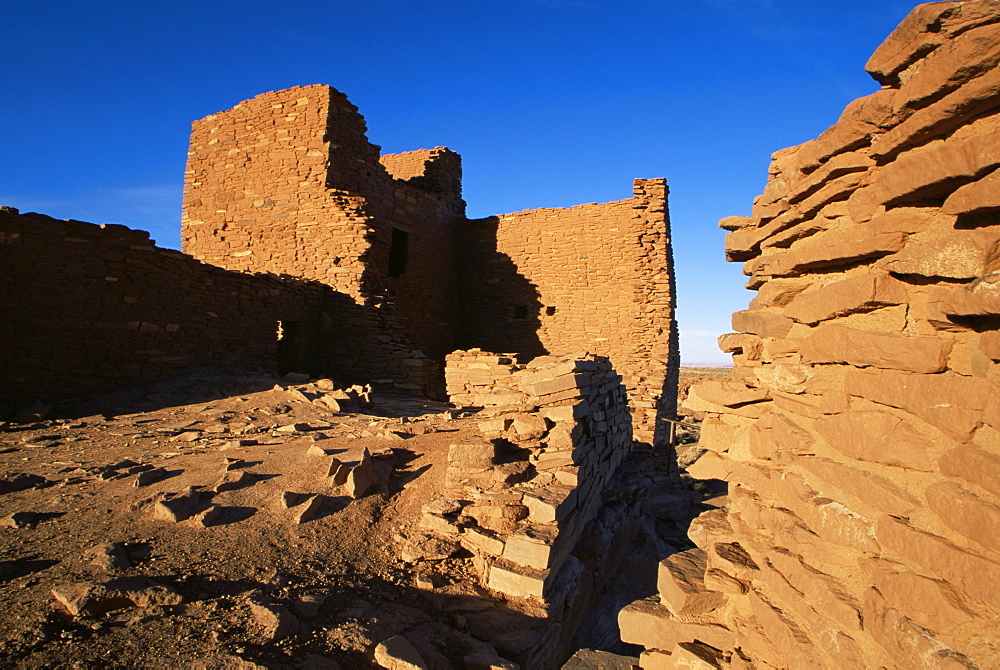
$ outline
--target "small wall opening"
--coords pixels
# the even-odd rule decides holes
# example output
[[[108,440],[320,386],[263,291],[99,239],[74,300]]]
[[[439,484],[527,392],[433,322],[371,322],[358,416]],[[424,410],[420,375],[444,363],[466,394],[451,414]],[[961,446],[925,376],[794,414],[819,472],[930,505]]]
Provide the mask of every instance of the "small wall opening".
[[[392,228],[392,233],[389,254],[388,276],[393,277],[400,277],[405,271],[408,258],[408,242],[409,234],[405,231],[396,228]]]
[[[312,374],[316,372],[317,364],[315,340],[315,333],[312,324],[302,321],[278,320],[277,325],[277,362],[280,373],[295,372],[302,372]]]

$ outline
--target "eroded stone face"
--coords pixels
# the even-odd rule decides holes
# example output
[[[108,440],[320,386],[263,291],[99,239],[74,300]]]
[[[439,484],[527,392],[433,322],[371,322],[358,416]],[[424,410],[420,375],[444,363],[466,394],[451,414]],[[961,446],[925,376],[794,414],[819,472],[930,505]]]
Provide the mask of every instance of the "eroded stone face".
[[[712,667],[977,667],[997,666],[998,586],[1000,582],[1000,459],[997,455],[999,304],[995,291],[998,257],[996,176],[1000,170],[997,135],[1000,106],[1000,4],[992,0],[930,3],[917,7],[871,58],[867,69],[885,88],[848,106],[838,123],[811,142],[775,153],[765,193],[755,201],[752,218],[725,218],[727,258],[741,262],[759,296],[733,319],[734,333],[720,338],[720,347],[734,354],[733,381],[693,386],[686,405],[707,413],[699,445],[707,450],[688,470],[694,476],[729,481],[729,503],[694,520],[688,535],[704,553],[704,562],[671,557],[662,568],[658,602],[639,601],[622,611],[620,622],[652,655],[677,652],[700,642],[717,647]],[[731,639],[702,637],[677,615],[687,601],[711,604],[700,616],[727,630]]]

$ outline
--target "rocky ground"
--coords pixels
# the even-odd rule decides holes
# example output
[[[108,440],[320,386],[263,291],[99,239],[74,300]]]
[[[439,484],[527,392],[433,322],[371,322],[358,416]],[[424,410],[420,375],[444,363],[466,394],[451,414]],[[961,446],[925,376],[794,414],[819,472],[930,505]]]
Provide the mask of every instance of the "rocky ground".
[[[203,371],[129,391],[43,409],[0,428],[0,667],[366,668],[381,654],[405,656],[407,639],[431,667],[503,668],[542,623],[537,611],[499,599],[479,588],[464,550],[427,539],[416,526],[423,506],[439,496],[449,444],[477,431],[476,418],[442,403],[399,397],[372,396],[359,387],[345,392],[324,381],[292,384],[262,372]],[[405,631],[396,647],[377,644]],[[694,430],[680,435],[692,442]]]

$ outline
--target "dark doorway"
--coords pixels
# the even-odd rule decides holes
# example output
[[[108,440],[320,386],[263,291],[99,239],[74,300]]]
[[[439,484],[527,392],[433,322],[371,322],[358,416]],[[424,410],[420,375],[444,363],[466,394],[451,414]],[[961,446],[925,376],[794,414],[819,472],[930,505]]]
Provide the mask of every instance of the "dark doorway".
[[[392,277],[399,277],[405,272],[408,256],[408,242],[409,234],[402,230],[396,228],[392,228],[392,234],[389,252],[389,259],[388,274]]]
[[[298,372],[313,374],[317,373],[316,346],[316,336],[315,329],[305,321],[286,321],[277,322],[278,354],[279,373]]]

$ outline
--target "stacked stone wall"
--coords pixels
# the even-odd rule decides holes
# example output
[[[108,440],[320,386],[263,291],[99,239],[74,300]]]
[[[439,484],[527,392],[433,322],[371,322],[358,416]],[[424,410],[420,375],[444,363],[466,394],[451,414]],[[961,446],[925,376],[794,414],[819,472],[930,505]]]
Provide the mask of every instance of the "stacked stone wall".
[[[184,251],[202,260],[234,270],[282,273],[322,282],[354,300],[356,321],[348,328],[373,343],[388,338],[381,348],[344,346],[334,355],[346,377],[383,379],[405,390],[431,392],[432,359],[439,361],[454,348],[454,222],[465,214],[460,191],[461,169],[459,155],[442,148],[381,158],[401,176],[395,180],[379,160],[379,147],[368,143],[364,120],[343,94],[328,86],[315,85],[264,94],[193,123],[186,178],[182,236]],[[403,259],[393,267],[393,245],[403,247]]]
[[[657,416],[674,418],[674,394],[663,389],[676,388],[678,357],[673,309],[673,279],[665,180],[637,180],[632,199],[602,204],[591,204],[565,209],[540,209],[471,221],[464,227],[460,261],[465,295],[460,308],[459,338],[461,345],[530,356],[585,351],[608,357],[625,379],[633,409],[636,438],[648,443],[653,442]]]
[[[873,55],[866,68],[884,88],[849,105],[837,123],[813,141],[774,154],[766,190],[755,202],[751,216],[723,219],[728,259],[742,261],[756,295],[747,310],[733,314],[734,333],[721,337],[720,345],[735,356],[732,378],[694,386],[686,406],[707,413],[699,445],[708,451],[688,469],[694,477],[729,481],[729,505],[699,516],[688,533],[698,548],[662,562],[658,597],[631,605],[619,616],[624,639],[647,646],[642,667],[699,667],[862,668],[987,668],[1000,666],[1000,366],[1000,302],[997,298],[1000,254],[1000,2],[972,0],[919,5]]]
[[[116,225],[101,226],[77,221],[62,221],[35,214],[21,215],[8,208],[0,209],[0,267],[4,268],[4,287],[0,294],[0,313],[7,315],[0,324],[0,395],[14,401],[45,395],[64,395],[125,384],[190,367],[225,366],[281,368],[285,364],[318,369],[323,363],[316,341],[322,328],[324,307],[333,292],[321,285],[296,279],[231,272],[201,263],[179,252],[156,247],[147,233]],[[280,343],[279,323],[283,324],[285,338],[299,338],[290,351]]]
[[[631,448],[632,434],[623,381],[606,358],[589,355],[538,357],[525,366],[508,357],[474,350],[449,354],[446,370],[450,388],[459,391],[450,399],[459,406],[470,400],[482,408],[481,437],[472,443],[451,446],[446,480],[463,503],[450,513],[455,531],[478,557],[484,584],[506,595],[551,602],[558,576],[584,528],[600,507],[601,494]],[[432,517],[427,525],[432,528],[442,525]]]
[[[434,376],[432,360],[440,363],[455,347],[517,352],[522,358],[582,350],[609,356],[625,376],[635,412],[636,436],[653,443],[657,417],[673,418],[678,357],[673,312],[673,280],[664,179],[636,180],[631,200],[565,209],[542,209],[466,223],[461,195],[460,156],[444,147],[384,156],[366,139],[364,120],[342,94],[327,86],[307,86],[264,94],[194,123],[188,162],[182,235],[185,251],[207,262],[234,270],[285,273],[326,283],[361,306],[331,359],[340,361],[342,376],[388,380],[404,390],[423,390],[410,373],[416,368],[426,381]],[[362,333],[369,342],[387,338],[383,352],[353,345],[350,333]]]
[[[609,580],[623,555],[596,539],[584,542],[587,531],[610,535],[627,544],[638,530],[638,507],[624,500],[607,507],[623,486],[615,477],[632,448],[632,427],[623,380],[607,358],[590,354],[538,357],[527,364],[519,364],[512,356],[472,350],[449,354],[446,372],[452,403],[479,413],[481,436],[450,446],[446,476],[446,498],[425,506],[421,526],[427,532],[459,540],[473,555],[483,585],[557,624],[547,627],[543,636],[531,642],[523,667],[550,668],[573,651],[568,648],[584,614],[594,608],[588,597]],[[589,569],[574,553],[587,544],[589,554],[599,557]]]

